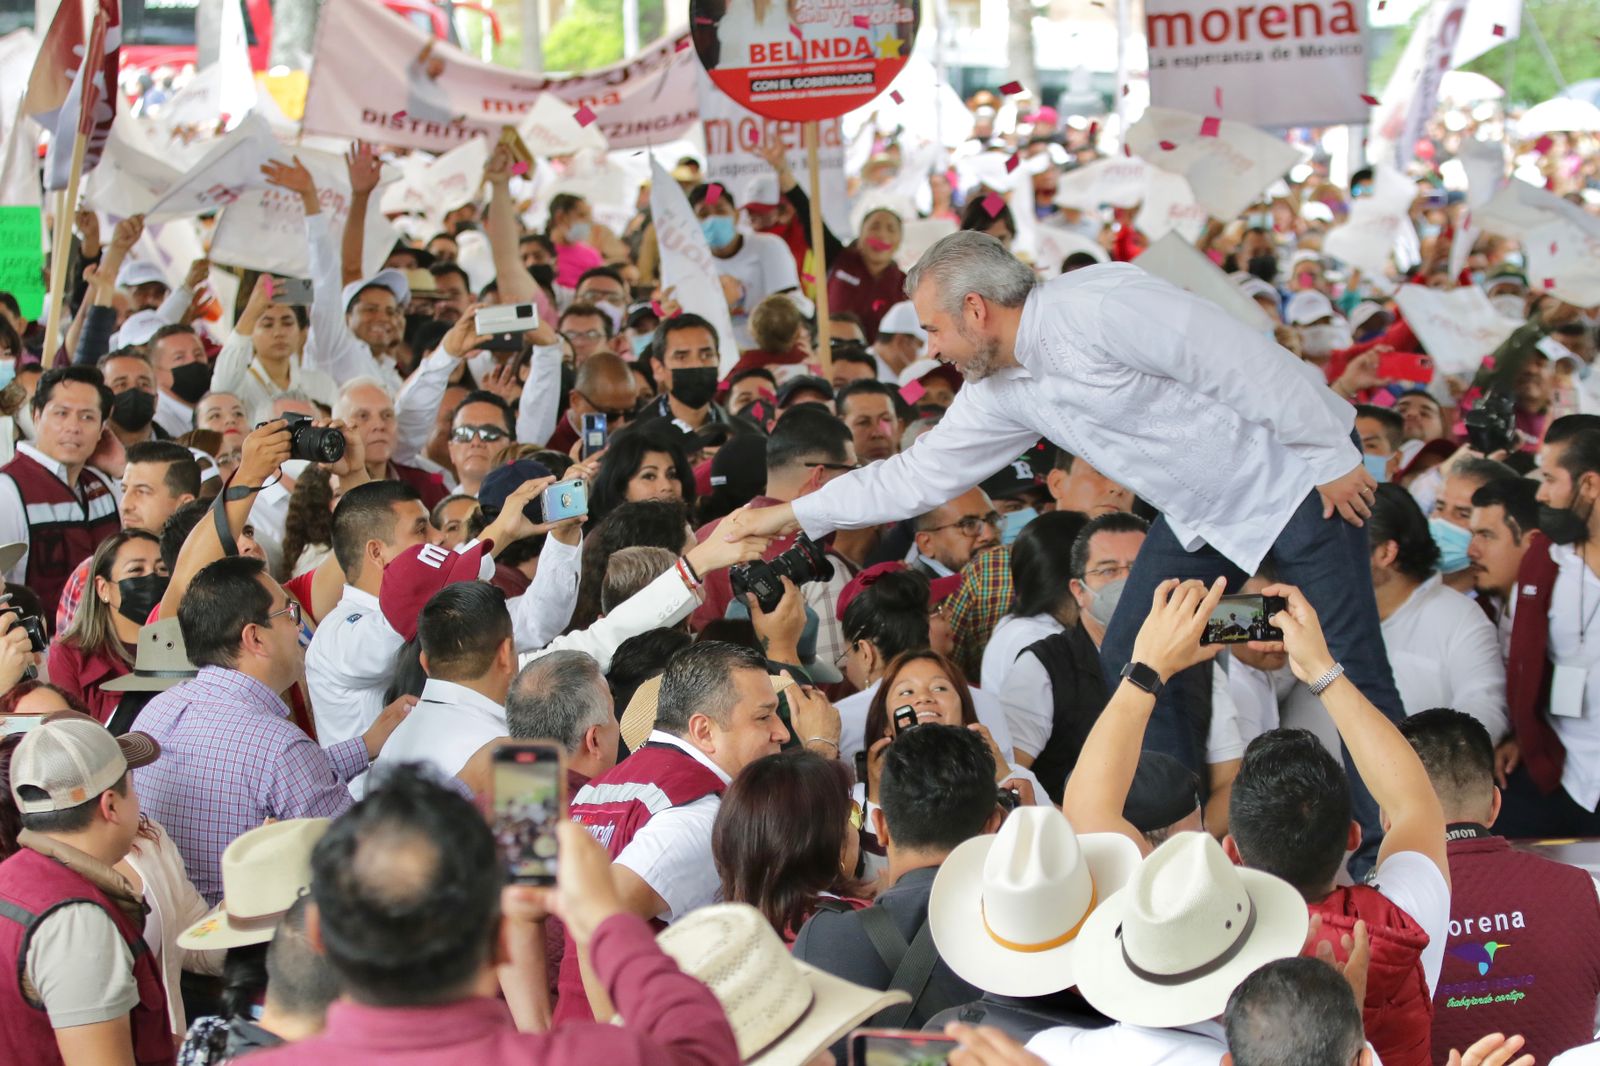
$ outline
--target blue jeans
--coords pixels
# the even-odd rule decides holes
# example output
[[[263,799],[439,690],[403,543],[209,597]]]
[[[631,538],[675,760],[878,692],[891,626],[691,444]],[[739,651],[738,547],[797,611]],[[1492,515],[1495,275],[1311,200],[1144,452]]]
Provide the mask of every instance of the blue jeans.
[[[1314,489],[1298,508],[1273,545],[1268,557],[1282,582],[1299,587],[1316,611],[1330,650],[1357,688],[1390,720],[1400,722],[1405,716],[1386,654],[1372,586],[1368,534],[1337,515],[1324,520],[1321,497]],[[1121,670],[1129,660],[1135,637],[1148,613],[1155,588],[1167,578],[1198,579],[1208,583],[1224,575],[1231,593],[1250,577],[1208,544],[1192,552],[1184,550],[1163,517],[1154,523],[1138,555],[1102,645],[1102,660],[1111,689],[1119,683]],[[1204,754],[1182,714],[1182,687],[1200,682],[1204,672],[1191,669],[1173,677],[1160,695],[1145,736],[1144,748],[1167,753],[1199,772],[1204,772]],[[1359,878],[1374,861],[1382,834],[1377,806],[1345,750],[1344,759],[1350,782],[1354,816],[1361,826],[1364,844],[1351,861],[1351,873]]]

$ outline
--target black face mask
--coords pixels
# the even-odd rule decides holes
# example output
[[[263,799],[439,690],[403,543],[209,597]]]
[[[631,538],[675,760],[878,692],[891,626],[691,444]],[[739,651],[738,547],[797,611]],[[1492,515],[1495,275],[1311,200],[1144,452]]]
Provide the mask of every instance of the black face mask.
[[[546,263],[534,265],[528,268],[531,275],[540,286],[547,289],[552,288],[555,282],[556,270],[555,265]]]
[[[1587,540],[1589,533],[1589,518],[1593,508],[1593,503],[1586,512],[1580,515],[1574,506],[1555,508],[1540,504],[1537,523],[1539,530],[1554,543],[1560,545],[1578,544]]]
[[[1276,256],[1270,255],[1252,256],[1247,263],[1247,272],[1264,281],[1271,283],[1275,281],[1278,271],[1278,262]]]
[[[695,367],[671,369],[669,391],[672,397],[688,407],[698,409],[709,403],[716,394],[719,371],[717,367]]]
[[[161,601],[169,583],[169,577],[152,573],[143,576],[123,579],[117,583],[121,596],[119,613],[129,620],[142,626],[148,621],[151,613]]]
[[[172,391],[177,397],[191,406],[196,405],[209,389],[212,376],[212,368],[207,364],[200,361],[176,366],[171,372],[173,380]]]
[[[141,389],[133,388],[115,394],[112,405],[111,418],[116,425],[129,432],[139,432],[150,426],[155,413],[157,401],[155,396]]]

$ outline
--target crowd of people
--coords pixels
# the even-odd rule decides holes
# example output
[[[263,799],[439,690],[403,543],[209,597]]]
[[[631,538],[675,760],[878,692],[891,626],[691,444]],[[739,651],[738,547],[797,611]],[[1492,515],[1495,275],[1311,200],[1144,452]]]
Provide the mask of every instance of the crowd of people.
[[[496,147],[475,198],[365,275],[363,235],[382,161],[372,145],[349,152],[350,221],[338,232],[310,170],[286,156],[264,177],[302,205],[310,280],[248,273],[222,327],[202,322],[207,261],[176,278],[136,255],[144,220],[77,216],[65,336],[49,337],[0,292],[0,353],[15,370],[0,399],[18,430],[0,494],[0,1061],[34,1063],[627,1062],[825,1066],[872,1047],[872,1030],[926,1031],[920,1050],[961,1066],[1103,1062],[1322,1066],[1600,1062],[1600,881],[1525,841],[1600,837],[1599,654],[1585,649],[1600,601],[1600,376],[1592,374],[1600,315],[1528,282],[1516,241],[1483,236],[1458,276],[1446,264],[1465,207],[1419,175],[1416,260],[1369,280],[1321,250],[1373,177],[1334,186],[1322,158],[1236,219],[1213,219],[1199,247],[1274,324],[1267,332],[1137,267],[1144,241],[1125,210],[1100,218],[1052,203],[1054,180],[1094,157],[1085,129],[1038,108],[1014,148],[1032,162],[1035,221],[1079,229],[1109,252],[1045,264],[1018,259],[1007,191],[933,174],[925,216],[956,225],[912,261],[898,261],[912,209],[866,209],[852,238],[809,248],[811,205],[777,147],[747,204],[684,159],[673,172],[702,224],[734,335],[663,286],[649,207],[614,233],[572,192],[532,206],[513,196],[514,155]],[[1518,327],[1472,374],[1386,379],[1394,353],[1431,356],[1391,297],[1398,281],[1481,290]],[[538,325],[520,334],[479,333],[480,308],[533,303]],[[991,148],[994,101],[976,100],[974,139]],[[881,185],[902,162],[890,149],[866,168]],[[513,786],[519,756],[556,776]],[[818,287],[826,287],[829,344],[819,343]]]

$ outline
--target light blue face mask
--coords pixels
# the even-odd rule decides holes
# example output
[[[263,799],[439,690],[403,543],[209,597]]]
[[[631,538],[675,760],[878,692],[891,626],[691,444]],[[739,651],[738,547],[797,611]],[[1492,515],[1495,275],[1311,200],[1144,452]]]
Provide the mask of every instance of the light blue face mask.
[[[1363,454],[1363,464],[1369,474],[1380,483],[1388,482],[1388,464],[1393,456]]]
[[[1471,564],[1466,553],[1472,536],[1469,531],[1438,517],[1434,517],[1429,519],[1429,529],[1433,539],[1440,552],[1439,572],[1446,574],[1458,572],[1467,568]]]
[[[1002,515],[1000,530],[1000,540],[1003,545],[1011,545],[1016,541],[1022,529],[1038,515],[1037,511],[1031,507],[1026,507],[1022,509]]]
[[[702,231],[706,238],[709,246],[713,250],[724,247],[734,240],[736,233],[733,217],[722,215],[703,218],[700,222]]]
[[[586,220],[570,222],[567,232],[567,238],[569,242],[578,243],[586,242],[592,234],[592,223]]]
[[[633,335],[630,340],[631,346],[636,358],[643,357],[650,348],[654,336],[653,332],[640,335],[638,334]]]
[[[0,389],[7,387],[15,377],[15,358],[0,359]]]

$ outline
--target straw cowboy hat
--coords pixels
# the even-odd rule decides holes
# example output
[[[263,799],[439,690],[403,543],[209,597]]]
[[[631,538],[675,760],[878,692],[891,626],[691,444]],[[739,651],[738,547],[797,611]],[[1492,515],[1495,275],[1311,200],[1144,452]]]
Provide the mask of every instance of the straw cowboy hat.
[[[281,917],[310,886],[312,849],[329,828],[328,818],[302,818],[269,823],[238,836],[225,850],[220,861],[224,893],[222,903],[178,937],[178,947],[207,950],[270,942]]]
[[[134,667],[131,673],[111,680],[101,685],[102,690],[120,692],[134,691],[147,692],[160,692],[197,676],[197,670],[188,659],[178,619],[174,617],[142,626],[138,634]]]
[[[1221,1016],[1232,991],[1261,964],[1301,953],[1309,925],[1308,909],[1298,890],[1273,875],[1231,864],[1217,841],[1206,832],[1184,832],[1176,834],[1145,858],[1125,887],[1105,900],[1089,917],[1079,935],[1076,962],[1078,990],[1093,1007],[1119,1022],[1168,1029]]]
[[[656,722],[662,675],[657,675],[641,683],[630,700],[620,720],[620,731],[622,739],[630,751],[635,751],[645,743]],[[768,675],[775,693],[781,694],[795,683],[791,678],[779,675]]]
[[[904,991],[883,992],[856,985],[794,959],[776,932],[758,910],[745,903],[722,903],[695,910],[658,935],[658,944],[686,973],[708,985],[726,1011],[742,1061],[750,1066],[800,1066],[880,1010],[911,999]]]
[[[1006,996],[1033,997],[1061,991],[1076,983],[1074,960],[1081,930],[1095,906],[1123,887],[1140,863],[1139,849],[1128,837],[1113,833],[1077,835],[1057,807],[1019,807],[1006,818],[998,833],[971,838],[957,847],[939,868],[930,897],[928,919],[938,954],[956,975],[984,991]]]

